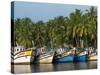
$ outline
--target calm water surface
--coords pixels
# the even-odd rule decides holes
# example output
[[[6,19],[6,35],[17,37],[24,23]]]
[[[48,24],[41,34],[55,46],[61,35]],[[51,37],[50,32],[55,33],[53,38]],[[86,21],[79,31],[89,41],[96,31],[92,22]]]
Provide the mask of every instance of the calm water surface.
[[[42,64],[28,65],[14,65],[14,73],[18,73],[16,74],[21,73],[28,73],[41,72],[46,72],[57,71],[61,71],[74,70],[88,69],[96,69],[97,67],[97,61],[88,61],[90,62],[86,62],[72,63],[65,63],[51,64]]]

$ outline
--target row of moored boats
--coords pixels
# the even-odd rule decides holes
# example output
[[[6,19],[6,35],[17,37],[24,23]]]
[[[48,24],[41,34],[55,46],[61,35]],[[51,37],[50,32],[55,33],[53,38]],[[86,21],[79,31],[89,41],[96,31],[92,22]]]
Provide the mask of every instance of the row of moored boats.
[[[71,62],[84,62],[92,60],[97,60],[97,49],[95,48],[89,47],[91,48],[84,48],[76,49],[75,47],[73,48],[48,48],[44,47],[35,49],[36,50],[29,49],[25,50],[25,49],[21,49],[22,48],[23,47],[18,48],[17,46],[15,49],[15,50],[19,51],[14,54],[14,52],[11,54],[13,54],[12,57],[12,63],[22,63],[20,64],[27,63],[56,63]],[[21,51],[19,50],[17,49],[20,49],[22,50]]]

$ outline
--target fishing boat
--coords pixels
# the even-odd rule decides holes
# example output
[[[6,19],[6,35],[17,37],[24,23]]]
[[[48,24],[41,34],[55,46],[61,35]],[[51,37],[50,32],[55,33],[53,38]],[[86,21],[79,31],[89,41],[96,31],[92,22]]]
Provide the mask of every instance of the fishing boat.
[[[27,49],[26,49],[22,46],[18,46],[13,48],[12,47],[11,54],[11,63],[14,64],[28,64],[32,61],[30,60],[31,58],[32,49],[31,48]]]
[[[79,50],[78,54],[76,51],[74,61],[77,62],[85,62],[87,58],[88,53],[87,50],[84,50],[80,52]]]
[[[88,61],[93,61],[97,60],[97,50],[95,50],[92,48],[89,49],[89,54],[87,58]]]
[[[98,60],[97,59],[97,53],[95,52],[91,54],[90,54],[87,59],[87,60],[92,61]]]
[[[56,51],[55,50],[54,61],[53,59],[54,63],[58,63],[69,62],[73,62],[74,58],[74,53],[75,53],[74,49],[70,50],[66,52],[67,51],[63,51],[65,50],[61,48],[59,49]]]
[[[41,63],[39,64],[48,63],[52,63],[53,59],[54,53],[53,51],[48,51],[46,48],[42,47],[43,48],[38,48],[36,51],[35,60],[34,58],[34,63]]]

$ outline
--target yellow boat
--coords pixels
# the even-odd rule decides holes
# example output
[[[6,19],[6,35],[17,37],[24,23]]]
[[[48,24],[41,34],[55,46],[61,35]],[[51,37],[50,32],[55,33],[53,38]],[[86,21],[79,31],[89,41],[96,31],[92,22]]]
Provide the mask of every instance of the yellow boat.
[[[20,46],[16,46],[18,47],[14,47],[13,51],[12,49],[11,59],[11,63],[18,64],[29,64],[31,61],[32,51],[31,47],[30,49],[24,49],[24,47]]]

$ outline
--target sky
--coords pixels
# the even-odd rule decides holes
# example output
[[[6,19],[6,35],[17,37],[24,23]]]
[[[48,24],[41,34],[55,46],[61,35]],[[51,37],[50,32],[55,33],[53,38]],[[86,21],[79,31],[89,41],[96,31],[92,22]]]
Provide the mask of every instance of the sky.
[[[70,13],[75,11],[75,9],[81,9],[82,11],[86,11],[85,10],[90,8],[90,6],[82,5],[76,5],[62,4],[48,3],[38,3],[34,2],[36,3],[32,2],[28,2],[16,1],[14,3],[14,10],[12,10],[12,13],[14,11],[14,19],[20,18],[24,18],[27,17],[31,18],[32,21],[35,22],[42,20],[42,21],[46,22],[50,19],[54,19],[52,18],[59,16],[64,16],[64,17],[69,15]]]

